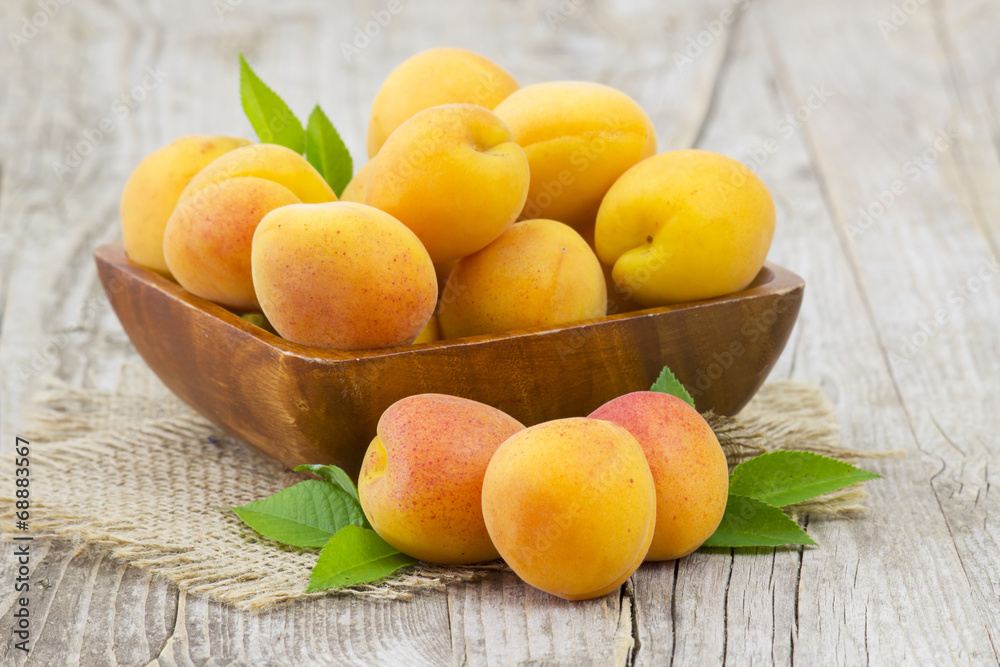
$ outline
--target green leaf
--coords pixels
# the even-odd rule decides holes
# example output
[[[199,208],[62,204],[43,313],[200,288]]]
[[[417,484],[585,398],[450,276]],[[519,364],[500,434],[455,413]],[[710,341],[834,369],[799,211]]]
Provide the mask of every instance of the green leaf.
[[[353,173],[353,164],[349,151],[331,122],[318,105],[313,110],[309,118],[306,133],[306,146],[305,151],[307,159],[319,172],[339,197],[350,181]]]
[[[693,399],[682,383],[676,378],[668,366],[665,365],[662,370],[658,378],[651,387],[650,391],[666,393],[680,398],[686,402],[692,407],[695,407]]]
[[[841,461],[804,451],[776,451],[758,456],[742,463],[735,468],[730,478],[730,494],[748,496],[777,507],[787,506],[864,481],[879,478],[878,474],[863,470]]]
[[[325,480],[338,486],[348,493],[360,504],[357,488],[347,473],[342,469],[337,466],[330,465],[308,464],[302,464],[293,469],[296,471],[310,472]]]
[[[261,142],[278,144],[286,147],[300,154],[305,150],[306,138],[302,125],[283,100],[266,85],[251,69],[242,54],[240,54],[240,90],[243,109]]]
[[[707,547],[734,547],[777,546],[789,544],[812,545],[816,544],[801,527],[780,509],[749,497],[730,494],[722,521],[714,533],[702,546]]]
[[[416,564],[416,560],[400,552],[389,545],[372,530],[348,525],[331,538],[323,549],[311,574],[307,592],[371,582],[385,577],[403,567]]]
[[[325,481],[307,480],[294,485],[265,498],[232,509],[245,523],[264,536],[289,545],[300,547],[321,547],[338,531],[348,525],[361,526],[367,522],[356,500],[340,487]]]

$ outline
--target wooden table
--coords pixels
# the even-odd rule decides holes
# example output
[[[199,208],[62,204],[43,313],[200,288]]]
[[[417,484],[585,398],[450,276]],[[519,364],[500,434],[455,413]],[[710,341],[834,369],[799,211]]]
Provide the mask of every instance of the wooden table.
[[[1000,650],[1000,493],[1000,272],[1000,2],[925,0],[595,1],[411,2],[383,26],[373,22],[388,2],[375,0],[343,8],[316,1],[192,0],[152,3],[88,0],[5,0],[0,11],[0,356],[4,451],[10,451],[29,397],[47,373],[83,386],[110,387],[120,363],[136,356],[103,298],[90,254],[96,245],[119,237],[118,200],[124,179],[143,155],[185,133],[253,135],[238,103],[237,54],[241,51],[302,117],[319,100],[361,163],[369,105],[382,78],[408,55],[435,45],[468,46],[502,63],[523,83],[557,79],[592,79],[621,88],[641,102],[655,121],[661,150],[693,146],[724,152],[751,164],[771,188],[778,205],[778,230],[770,258],[804,275],[808,287],[800,321],[774,375],[820,383],[835,404],[847,446],[876,450],[905,449],[909,457],[870,464],[887,478],[871,485],[871,514],[859,521],[811,521],[807,528],[822,547],[731,556],[701,555],[642,568],[620,592],[587,603],[556,600],[506,574],[402,603],[370,603],[332,596],[253,617],[191,595],[101,553],[59,542],[35,545],[32,651],[28,660],[11,646],[13,561],[8,543],[0,560],[0,664],[586,664],[996,664]],[[342,51],[367,29],[372,34],[349,60]]]

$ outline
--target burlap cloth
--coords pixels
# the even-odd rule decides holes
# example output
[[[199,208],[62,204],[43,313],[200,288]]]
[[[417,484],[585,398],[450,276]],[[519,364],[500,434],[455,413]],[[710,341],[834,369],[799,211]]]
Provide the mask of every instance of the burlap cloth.
[[[201,594],[245,610],[262,610],[286,601],[329,593],[305,593],[310,571],[319,552],[293,549],[256,534],[226,508],[262,498],[303,479],[230,438],[173,396],[143,365],[124,366],[115,393],[79,389],[51,380],[27,410],[22,435],[31,442],[31,534],[36,538],[50,536],[107,548],[113,556],[166,578],[191,593]],[[786,381],[767,383],[737,419],[710,418],[733,466],[749,456],[776,449],[804,449],[847,460],[885,455],[841,448],[832,410],[819,387]],[[468,581],[506,567],[500,562],[466,567],[441,567],[423,563],[376,583],[331,593],[384,599],[405,599],[421,589],[440,589],[450,583]],[[813,515],[844,516],[864,510],[865,491],[858,485],[798,508]],[[5,540],[13,533],[12,458],[0,460],[2,523]]]

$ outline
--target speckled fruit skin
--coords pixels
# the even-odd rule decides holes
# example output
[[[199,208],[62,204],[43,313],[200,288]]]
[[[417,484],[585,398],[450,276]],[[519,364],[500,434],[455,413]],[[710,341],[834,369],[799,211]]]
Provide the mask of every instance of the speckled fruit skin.
[[[487,469],[482,492],[483,513],[490,536],[504,560],[528,584],[566,599],[586,599],[602,596],[619,587],[642,563],[652,539],[656,508],[653,479],[639,443],[626,430],[610,422],[583,418],[571,418],[542,423],[514,434],[497,450]]]
[[[646,560],[655,561],[679,558],[696,550],[718,527],[726,507],[729,481],[726,457],[712,429],[696,410],[677,397],[659,392],[640,391],[624,395],[610,401],[593,412],[589,418],[610,421],[628,430],[642,446],[656,486],[657,512],[656,527]]]
[[[632,293],[634,301],[646,307],[710,298],[743,290],[755,277],[765,261],[775,229],[775,206],[768,188],[746,165],[723,155],[704,150],[685,150],[662,153],[633,166],[612,186],[602,201],[595,228],[595,247],[601,262],[612,267],[613,282]]]
[[[366,202],[396,217],[418,235],[436,264],[460,258],[483,248],[514,222],[523,207],[529,184],[528,162],[523,149],[514,142],[507,127],[489,110],[472,104],[448,104],[423,110],[399,126],[381,148],[369,179]]]
[[[395,129],[418,112],[430,107],[452,103],[474,104],[490,109],[519,87],[517,83],[502,67],[482,56],[462,48],[440,47],[421,52],[404,61],[389,74],[375,96],[368,125],[367,146],[369,157],[373,157]]]
[[[585,235],[592,229],[602,198],[618,177],[635,164],[656,152],[656,133],[651,121],[640,105],[623,92],[602,84],[579,81],[556,81],[529,85],[513,93],[497,106],[493,112],[510,128],[516,142],[524,148],[530,164],[531,182],[522,218],[549,218],[567,223]]]
[[[600,262],[586,241],[570,227],[557,221],[539,219],[520,222],[511,226],[485,248],[460,260],[448,279],[438,313],[442,334],[446,339],[537,327],[550,327],[606,315],[607,297],[605,280]]]
[[[466,564],[495,559],[499,556],[487,532],[482,515],[481,494],[484,474],[494,452],[508,437],[525,428],[509,415],[487,405],[459,397],[437,394],[421,394],[402,399],[388,408],[379,420],[376,436],[368,448],[359,476],[359,493],[362,506],[375,531],[392,546],[418,559],[443,564]]]
[[[301,203],[295,195],[282,185],[256,177],[238,177],[221,182],[203,199],[188,199],[180,202],[168,220],[163,239],[163,250],[168,268],[180,285],[193,294],[239,311],[259,311],[251,273],[251,247],[256,228],[267,213],[282,206]]]
[[[432,317],[438,293],[433,263],[417,237],[394,217],[364,204],[339,202],[324,204],[299,204],[274,210],[262,219],[254,235],[251,257],[253,283],[263,312],[282,337],[306,345],[346,350],[383,348],[411,343]]]
[[[163,236],[168,219],[173,211],[182,192],[193,177],[216,158],[232,150],[250,144],[246,139],[231,137],[193,135],[180,138],[146,156],[136,167],[127,180],[122,195],[120,207],[124,245],[128,256],[133,262],[161,273],[169,275],[163,250]]]

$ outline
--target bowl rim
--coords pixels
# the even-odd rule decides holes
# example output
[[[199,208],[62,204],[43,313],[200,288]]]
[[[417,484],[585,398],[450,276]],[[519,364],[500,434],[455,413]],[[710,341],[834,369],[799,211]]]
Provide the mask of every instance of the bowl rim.
[[[333,362],[377,358],[440,348],[489,344],[495,341],[552,334],[621,320],[651,317],[677,310],[702,308],[730,301],[790,292],[804,286],[804,279],[787,269],[767,260],[748,286],[742,290],[721,296],[580,320],[554,327],[537,327],[451,339],[373,349],[347,351],[310,346],[287,340],[252,323],[222,306],[188,292],[175,281],[156,271],[133,262],[126,253],[121,240],[99,245],[94,251],[95,259],[126,271],[171,299],[182,302],[185,306],[202,312],[287,355],[320,361]]]

